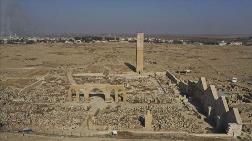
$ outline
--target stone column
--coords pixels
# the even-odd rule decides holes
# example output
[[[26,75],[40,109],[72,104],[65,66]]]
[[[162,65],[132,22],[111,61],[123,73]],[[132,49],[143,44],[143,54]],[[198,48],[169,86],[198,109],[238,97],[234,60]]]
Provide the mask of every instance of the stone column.
[[[85,102],[89,102],[89,91],[84,91],[84,100]]]
[[[136,56],[136,72],[140,74],[143,73],[144,61],[143,50],[144,52],[144,33],[137,33],[137,41]]]
[[[116,91],[115,96],[115,102],[119,102],[118,91]]]
[[[72,89],[69,89],[68,94],[67,101],[72,102]]]
[[[124,93],[122,94],[123,98],[123,102],[126,102],[127,98],[127,97],[126,93]]]
[[[104,93],[105,97],[105,102],[110,102],[110,96],[109,92],[106,92]]]
[[[153,118],[151,113],[148,109],[146,116],[145,114],[145,129],[151,130],[152,128],[152,122]]]
[[[76,102],[80,102],[80,96],[79,98],[80,92],[79,88],[76,92]]]

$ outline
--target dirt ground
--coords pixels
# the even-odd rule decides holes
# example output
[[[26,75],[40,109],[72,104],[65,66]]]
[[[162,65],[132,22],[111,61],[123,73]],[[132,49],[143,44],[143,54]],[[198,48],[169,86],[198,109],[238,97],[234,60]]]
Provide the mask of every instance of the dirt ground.
[[[28,67],[43,68],[68,67],[76,67],[85,68],[85,72],[103,72],[105,68],[113,72],[125,72],[130,71],[126,64],[128,63],[135,66],[135,43],[93,43],[91,44],[44,44],[22,45],[0,45],[0,69],[15,68],[24,68]],[[193,73],[193,76],[204,76],[208,78],[220,77],[222,76],[226,78],[238,77],[238,80],[252,80],[252,46],[204,46],[182,45],[151,44],[145,44],[144,56],[145,60],[145,72],[154,71],[163,71],[167,69],[176,70],[191,69]]]
[[[142,137],[130,136],[126,137],[122,136],[110,136],[104,137],[106,136],[100,137],[79,137],[59,136],[48,136],[42,135],[24,134],[24,135],[20,133],[1,133],[0,131],[0,140],[3,141],[17,141],[18,138],[18,141],[35,141],[33,140],[40,141],[81,141],[85,140],[92,141],[140,141],[138,140],[145,141],[181,141],[179,140],[188,141],[203,141],[201,140],[208,141],[238,141],[237,139],[223,136],[217,136],[219,135],[207,137],[195,136],[186,137],[188,136],[173,137],[175,136],[169,138],[169,139],[162,137],[157,136],[149,137]]]
[[[43,44],[21,45],[0,45],[0,70],[9,70],[1,74],[1,78],[5,76],[9,78],[7,83],[21,87],[25,84],[29,83],[32,76],[36,77],[45,74],[49,68],[74,68],[79,73],[85,72],[86,73],[90,72],[93,73],[109,71],[111,73],[122,73],[131,71],[135,69],[136,43],[95,43],[73,44],[58,44]],[[214,84],[219,89],[223,89],[224,93],[231,90],[229,83],[233,76],[239,79],[237,84],[241,90],[232,91],[232,93],[241,93],[247,95],[252,91],[252,46],[210,46],[180,45],[156,44],[150,44],[146,43],[144,53],[144,72],[161,72],[168,69],[174,72],[188,69],[192,71],[189,75],[177,75],[185,80],[196,80],[200,77],[204,76],[210,84]],[[23,69],[30,69],[37,68],[36,71],[32,70],[28,75],[22,73]],[[16,80],[16,77],[25,77],[21,80]],[[22,84],[12,83],[17,81],[23,82]],[[19,72],[11,73],[11,71],[16,71],[17,68]],[[244,101],[252,101],[245,98]]]
[[[217,89],[230,95],[228,101],[229,105],[239,108],[242,118],[246,124],[246,132],[252,134],[252,129],[250,128],[252,124],[251,108],[252,96],[252,46],[205,46],[183,45],[151,44],[146,43],[144,53],[144,72],[162,72],[168,69],[173,72],[180,78],[186,80],[197,80],[199,77],[204,76],[210,84],[216,85]],[[0,80],[4,80],[4,83],[0,81],[0,85],[12,86],[20,89],[24,89],[28,86],[36,83],[36,79],[45,75],[52,69],[63,68],[73,68],[75,72],[73,73],[103,73],[107,71],[110,73],[123,73],[132,72],[135,66],[136,44],[134,43],[102,43],[64,44],[56,43],[54,44],[43,44],[21,45],[0,45]],[[191,73],[185,75],[177,74],[174,72],[182,70],[191,70]],[[230,83],[232,77],[238,77],[238,82],[234,88]],[[47,140],[63,140],[60,138],[49,139]],[[21,137],[22,140],[28,140],[27,138]],[[14,136],[13,139],[9,138],[9,140],[15,140]],[[7,140],[1,136],[3,140]]]

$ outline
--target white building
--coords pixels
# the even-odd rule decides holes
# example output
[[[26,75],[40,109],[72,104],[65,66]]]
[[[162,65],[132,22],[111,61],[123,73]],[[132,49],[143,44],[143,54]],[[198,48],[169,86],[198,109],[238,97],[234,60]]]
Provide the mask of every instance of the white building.
[[[231,42],[230,45],[237,46],[242,46],[242,42]]]
[[[8,39],[3,39],[3,43],[6,44],[8,43]]]
[[[83,42],[80,40],[77,40],[73,41],[77,44],[79,44]]]
[[[228,44],[224,41],[221,41],[219,44],[220,46],[224,46]]]
[[[168,40],[167,43],[172,44],[174,41],[175,40]]]

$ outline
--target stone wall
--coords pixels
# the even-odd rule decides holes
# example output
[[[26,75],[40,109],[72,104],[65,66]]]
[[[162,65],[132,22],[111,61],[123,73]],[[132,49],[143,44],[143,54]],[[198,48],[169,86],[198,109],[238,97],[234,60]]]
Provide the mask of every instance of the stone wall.
[[[227,128],[226,129],[227,134],[229,135],[236,136],[236,137],[241,135],[242,125],[241,124],[229,123]]]
[[[204,93],[207,89],[206,79],[203,77],[202,76],[198,82],[188,81],[188,96],[192,97],[198,101],[202,104],[203,104],[204,97],[203,96]]]
[[[215,103],[214,108],[214,116],[218,116],[224,118],[225,114],[227,114],[228,110],[229,112],[229,106],[228,108],[227,102],[225,98],[225,97],[222,96],[218,98]]]
[[[182,81],[181,80],[178,84],[178,86],[181,93],[182,91],[182,94],[187,94],[188,92],[188,87],[187,83],[186,83]]]
[[[237,108],[229,108],[225,97],[219,95],[214,85],[212,85],[208,86],[205,78],[201,77],[198,82],[188,81],[188,91],[187,96],[190,97],[198,102],[201,106],[202,110],[211,122],[212,121],[217,131],[225,131],[229,134],[233,135],[234,136],[238,136],[241,134],[242,122],[240,115]]]
[[[170,79],[172,83],[178,84],[179,80],[174,76],[176,75],[174,75],[169,71],[167,70],[166,72],[166,76]]]
[[[217,101],[218,97],[217,91],[214,85],[210,85],[205,91],[202,92],[204,93],[201,98],[202,99],[201,102],[203,106],[204,111],[206,112],[207,116],[211,116],[212,114],[212,110],[215,105],[216,101]]]
[[[231,109],[227,112],[225,116],[226,116],[226,122],[225,120],[226,124],[224,125],[228,126],[229,123],[235,123],[242,124],[242,121],[239,113],[238,108],[233,108]]]

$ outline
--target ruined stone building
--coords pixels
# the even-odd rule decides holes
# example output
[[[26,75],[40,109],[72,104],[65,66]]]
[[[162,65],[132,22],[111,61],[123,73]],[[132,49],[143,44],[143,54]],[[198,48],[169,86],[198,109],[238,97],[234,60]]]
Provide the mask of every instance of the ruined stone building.
[[[219,95],[215,86],[213,85],[208,86],[205,78],[201,77],[198,82],[189,81],[188,84],[188,96],[193,98],[194,99],[200,104],[202,109],[209,120],[213,122],[216,130],[220,132],[226,131],[225,132],[234,136],[238,136],[241,135],[242,125],[242,121],[239,113],[237,108],[230,108],[228,105],[225,97]]]
[[[89,102],[91,96],[99,96],[103,97],[104,101],[109,102],[117,102],[121,101],[125,102],[126,100],[126,94],[125,89],[123,85],[119,85],[101,84],[81,84],[83,85],[73,84],[75,85],[71,85],[69,91],[68,89],[68,94],[67,101],[72,102],[70,101],[81,102]],[[98,89],[99,93],[95,92],[93,91],[97,91]]]

